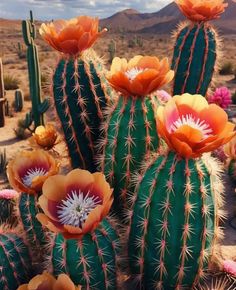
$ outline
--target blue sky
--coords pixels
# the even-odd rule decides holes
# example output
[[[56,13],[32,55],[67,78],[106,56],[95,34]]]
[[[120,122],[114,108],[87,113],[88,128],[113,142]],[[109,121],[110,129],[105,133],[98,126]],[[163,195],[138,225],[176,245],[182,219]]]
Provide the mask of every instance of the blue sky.
[[[43,20],[49,20],[59,18],[70,18],[79,15],[84,14],[94,16],[98,16],[102,18],[109,16],[117,12],[127,8],[131,8],[139,10],[141,12],[155,12],[171,2],[171,0],[145,0],[147,1],[139,0],[128,0],[130,1],[122,0],[0,0],[0,18],[22,19],[27,17],[31,8],[35,16],[35,18]]]

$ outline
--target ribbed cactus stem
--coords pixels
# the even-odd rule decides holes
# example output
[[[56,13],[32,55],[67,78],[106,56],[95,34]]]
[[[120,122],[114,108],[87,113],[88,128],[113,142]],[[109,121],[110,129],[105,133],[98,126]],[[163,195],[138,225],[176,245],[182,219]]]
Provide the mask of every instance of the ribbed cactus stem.
[[[10,290],[8,289],[15,290],[20,285],[27,282],[32,277],[33,273],[29,252],[24,242],[21,238],[16,235],[11,233],[3,234],[1,232],[0,237],[0,286],[2,290]]]
[[[83,285],[84,289],[88,290],[91,289],[101,289],[108,290],[117,289],[118,283],[118,276],[119,272],[118,265],[118,260],[120,253],[120,247],[118,235],[108,220],[104,220],[94,232],[87,234],[81,239],[73,239],[67,240],[60,234],[56,235],[52,241],[51,250],[52,255],[50,256],[53,273],[58,276],[61,273],[65,273],[69,275],[75,284]]]
[[[138,182],[133,200],[133,210],[129,214],[130,220],[128,250],[130,261],[130,270],[139,282],[140,286],[150,290],[154,289],[179,290],[185,287],[192,287],[205,277],[205,271],[213,250],[215,242],[219,233],[219,207],[221,203],[219,195],[222,190],[222,185],[219,181],[217,163],[209,157],[198,159],[182,159],[173,153],[163,156],[159,156],[150,163],[142,176],[137,177]]]
[[[53,93],[56,111],[61,123],[69,153],[72,165],[75,168],[79,167],[84,169],[88,169],[92,172],[96,172],[95,159],[96,155],[95,144],[100,134],[99,128],[100,124],[103,120],[103,110],[109,100],[104,92],[100,77],[100,68],[96,60],[92,59],[93,58],[87,60],[70,58],[65,60],[64,58],[59,61],[53,77]]]
[[[151,152],[158,148],[158,137],[156,131],[156,125],[154,116],[157,105],[156,99],[154,96],[146,97],[126,97],[120,96],[108,113],[106,121],[103,126],[105,133],[105,137],[100,144],[103,149],[103,152],[100,161],[101,169],[106,175],[108,180],[114,188],[114,196],[115,198],[114,207],[120,214],[123,207],[127,208],[128,197],[130,192],[132,193],[133,190],[130,184],[132,174],[140,168],[140,166],[145,159],[150,157]]]
[[[205,96],[212,80],[213,74],[217,67],[216,63],[219,52],[218,49],[218,36],[215,30],[207,23],[198,23],[185,24],[181,25],[176,35],[176,40],[172,64],[172,68],[175,72],[175,76],[173,92],[174,95],[184,94],[182,93],[199,94]]]

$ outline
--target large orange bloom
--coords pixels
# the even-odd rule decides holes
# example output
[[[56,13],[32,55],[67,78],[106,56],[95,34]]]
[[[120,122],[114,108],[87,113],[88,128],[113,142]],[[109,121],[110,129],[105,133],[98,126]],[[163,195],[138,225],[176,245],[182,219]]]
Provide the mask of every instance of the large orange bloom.
[[[29,140],[32,146],[34,147],[38,145],[38,146],[43,148],[44,149],[49,150],[53,148],[53,147],[56,143],[58,136],[58,135],[55,128],[52,124],[46,124],[46,126],[38,126],[33,134],[33,135]]]
[[[39,221],[49,229],[54,232],[63,234],[65,238],[80,238],[85,234],[94,230],[108,213],[113,202],[112,191],[103,174],[101,173],[96,173],[92,174],[85,170],[75,169],[65,176],[59,175],[53,176],[47,179],[43,186],[43,194],[39,199],[39,203],[45,214],[38,214],[37,217]]]
[[[81,290],[81,286],[76,287],[69,277],[65,274],[60,274],[57,279],[52,276],[52,275],[45,272],[43,274],[35,276],[28,284],[26,284],[19,286],[17,290]]]
[[[85,50],[91,47],[99,36],[107,29],[105,29],[100,32],[97,30],[99,29],[98,25],[99,21],[98,18],[93,18],[86,16],[81,16],[68,20],[57,20],[52,22],[48,24],[43,23],[39,31],[41,35],[48,44],[58,51],[66,54],[76,56],[80,54]]]
[[[51,155],[46,152],[42,150],[36,150],[32,151],[24,151],[17,154],[14,159],[9,162],[7,169],[7,173],[10,185],[18,192],[23,192],[31,194],[37,194],[42,190],[42,186],[45,181],[49,176],[57,174],[59,170],[59,163],[55,161],[55,160]]]
[[[139,55],[132,58],[128,63],[125,58],[121,58],[115,57],[112,62],[111,69],[107,76],[107,78],[111,86],[116,90],[127,96],[131,95],[136,96],[145,96],[155,91],[172,80],[174,76],[174,72],[169,67],[168,59],[166,58],[160,61],[157,57],[143,56]]]
[[[209,152],[214,150],[230,141],[233,136],[235,136],[236,132],[233,131],[235,126],[233,123],[228,122],[228,117],[224,110],[214,104],[209,105],[204,97],[200,95],[183,94],[175,96],[167,103],[165,107],[160,106],[157,111],[157,124],[158,132],[160,135],[166,142],[170,149],[174,150],[181,156],[187,158],[193,158],[200,157],[205,152]]]
[[[223,1],[225,0],[175,0],[176,4],[180,7],[179,8],[186,17],[191,20],[195,22],[199,22],[206,21],[214,19],[219,18],[221,13],[222,14],[225,10],[225,8],[229,5]]]

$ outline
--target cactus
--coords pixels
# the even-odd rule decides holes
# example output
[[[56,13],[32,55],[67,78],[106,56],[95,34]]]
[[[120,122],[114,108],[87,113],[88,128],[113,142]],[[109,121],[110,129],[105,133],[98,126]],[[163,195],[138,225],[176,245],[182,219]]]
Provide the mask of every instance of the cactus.
[[[155,157],[148,165],[143,175],[139,177],[135,193],[133,212],[131,214],[131,226],[129,232],[128,252],[130,260],[129,264],[132,274],[138,278],[141,285],[146,289],[164,289],[169,290],[190,288],[198,283],[200,279],[204,277],[208,262],[213,250],[216,239],[219,234],[219,207],[222,203],[220,196],[223,186],[219,179],[219,164],[211,157],[207,155],[198,159],[191,159],[179,158],[175,153],[171,152],[167,154]]]
[[[22,28],[24,41],[27,47],[27,54],[28,68],[30,88],[30,94],[32,102],[32,115],[35,128],[41,125],[44,125],[44,121],[43,114],[48,110],[49,106],[49,100],[45,99],[41,102],[41,77],[39,65],[38,53],[38,49],[34,42],[36,35],[36,28],[34,22],[32,11],[30,11],[30,20],[22,20]]]
[[[10,109],[9,102],[10,101],[6,100],[5,105],[5,116],[10,116],[11,114]]]
[[[60,120],[69,152],[69,154],[73,168],[79,167],[94,172],[96,171],[95,159],[96,155],[95,145],[95,141],[99,138],[100,132],[99,128],[100,124],[103,120],[103,110],[106,106],[108,99],[101,83],[100,75],[101,73],[101,64],[93,56],[86,59],[82,57],[78,59],[72,57],[69,59],[62,58],[57,65],[53,78],[53,96],[57,113]]]
[[[116,52],[116,42],[113,40],[112,39],[108,46],[109,58],[109,59],[110,64],[115,56]]]
[[[236,160],[234,159],[230,160],[230,161],[228,165],[228,173],[230,177],[234,184],[236,183]]]
[[[87,234],[81,239],[66,239],[60,234],[53,236],[51,248],[51,254],[49,258],[50,266],[52,266],[52,273],[57,276],[62,273],[66,273],[76,285],[79,284],[83,286],[87,290],[101,289],[108,290],[117,289],[118,283],[118,276],[119,272],[118,267],[118,260],[120,253],[120,248],[118,235],[111,225],[110,221],[108,219],[104,219],[99,226],[94,232]]]
[[[31,258],[27,247],[24,242],[20,237],[15,234],[11,233],[7,233],[5,234],[1,233],[0,236],[0,289],[5,290],[16,290],[20,284],[21,285],[27,282],[32,276],[32,272]]]
[[[18,194],[16,191],[9,189],[2,189],[4,190],[0,190],[0,210],[1,208],[0,215],[0,224],[6,224],[14,226],[17,224],[18,220],[16,217],[15,212],[16,198],[17,200]]]
[[[3,153],[1,150],[0,155],[0,174],[5,174],[6,172],[6,170],[8,162],[6,154],[6,150],[4,147]]]
[[[5,98],[4,99],[5,93],[4,84],[3,71],[3,67],[1,57],[0,59],[0,128],[3,127],[4,127],[5,123],[5,112],[4,108]]]
[[[15,95],[14,106],[16,112],[21,112],[23,108],[23,93],[22,91],[18,89],[18,90],[15,91]]]
[[[33,256],[32,260],[37,262],[42,261],[42,256],[46,253],[42,250],[44,250],[46,245],[48,241],[48,237],[47,232],[44,231],[43,227],[40,222],[36,218],[36,216],[41,210],[37,204],[37,196],[33,194],[22,193],[19,202],[18,206],[19,212],[19,216],[24,229],[26,240],[32,250]]]
[[[175,34],[175,44],[172,63],[172,68],[175,72],[175,76],[173,88],[173,95],[179,95],[185,93],[206,95],[212,80],[213,74],[217,69],[217,59],[219,55],[219,38],[216,30],[207,21],[218,17],[223,11],[218,12],[218,10],[213,7],[210,15],[203,17],[199,7],[194,5],[194,1],[182,1],[176,0],[182,12],[190,19],[190,22],[183,23],[179,28]],[[199,4],[200,5],[204,6],[204,1]],[[191,6],[188,11],[188,5]],[[220,4],[217,8],[221,6]]]
[[[113,204],[114,210],[120,214],[120,209],[127,206],[127,197],[128,193],[133,191],[133,187],[130,185],[131,175],[138,169],[145,158],[148,158],[153,150],[157,149],[159,143],[159,139],[156,130],[156,125],[154,115],[157,108],[157,102],[156,97],[152,96],[139,98],[140,97],[126,97],[120,96],[109,112],[108,117],[104,125],[105,133],[106,138],[101,141],[101,145],[104,146],[101,158],[101,169],[107,177],[108,181],[114,188],[114,196],[115,200]]]

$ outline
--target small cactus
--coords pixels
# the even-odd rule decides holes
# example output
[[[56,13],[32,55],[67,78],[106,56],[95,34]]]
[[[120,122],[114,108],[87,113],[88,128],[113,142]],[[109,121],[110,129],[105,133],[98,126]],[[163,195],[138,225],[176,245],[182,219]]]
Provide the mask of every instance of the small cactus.
[[[112,39],[108,46],[109,57],[109,61],[111,64],[114,57],[115,57],[116,51],[116,42],[113,40]]]
[[[23,108],[23,100],[24,102],[23,92],[19,89],[18,88],[15,92],[15,96],[14,105],[15,112],[21,112]]]
[[[15,190],[7,189],[2,189],[4,190],[0,190],[0,210],[1,208],[0,215],[0,224],[6,223],[10,225],[15,225],[18,221],[16,217],[15,209],[16,201],[18,194]]]
[[[0,152],[0,174],[5,174],[6,172],[6,170],[8,162],[6,153],[6,149],[4,147],[4,150]]]

